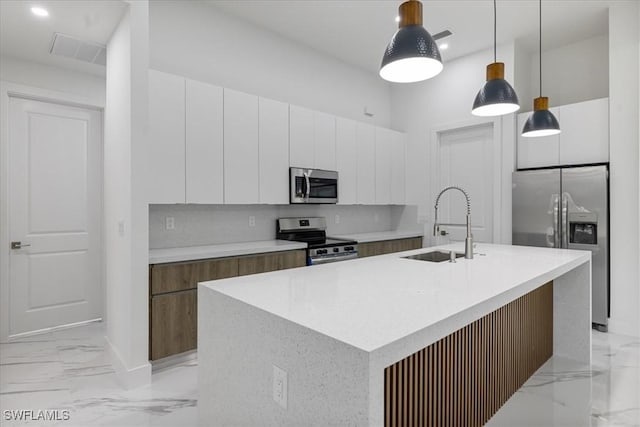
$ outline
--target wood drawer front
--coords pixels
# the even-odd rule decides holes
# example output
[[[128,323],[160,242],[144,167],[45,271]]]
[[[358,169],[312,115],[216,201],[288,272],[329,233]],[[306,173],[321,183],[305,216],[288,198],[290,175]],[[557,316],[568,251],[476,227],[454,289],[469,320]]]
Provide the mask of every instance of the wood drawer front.
[[[155,295],[169,292],[173,292],[196,288],[198,282],[212,280],[234,277],[238,275],[238,258],[226,258],[224,259],[154,265],[150,267],[151,294]]]
[[[417,238],[399,239],[373,242],[361,243],[358,246],[359,258],[385,254],[390,253],[399,252],[422,248],[422,237],[415,237]]]
[[[304,250],[296,250],[292,251],[288,251],[255,255],[238,258],[238,275],[240,276],[299,267],[306,265],[306,254]]]
[[[150,342],[150,359],[153,360],[195,349],[197,345],[197,289],[151,297]]]

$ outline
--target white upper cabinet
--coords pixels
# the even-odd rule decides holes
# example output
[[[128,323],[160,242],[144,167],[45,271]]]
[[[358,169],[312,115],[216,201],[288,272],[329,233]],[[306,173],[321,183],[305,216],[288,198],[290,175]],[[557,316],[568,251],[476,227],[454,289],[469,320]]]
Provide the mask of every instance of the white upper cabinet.
[[[404,133],[392,131],[391,163],[391,204],[398,205],[404,205],[406,202],[406,136]]]
[[[259,202],[259,97],[227,89],[224,89],[224,204],[255,204]]]
[[[149,70],[149,143],[150,147],[149,158],[149,203],[168,204],[185,203],[185,78],[153,70]]]
[[[393,131],[384,128],[376,127],[375,130],[375,203],[378,204],[386,205],[391,203],[392,148]]]
[[[263,98],[259,98],[259,179],[260,203],[267,204],[289,204],[289,199],[289,108],[288,104]]]
[[[336,121],[335,116],[319,112],[314,112],[314,146],[315,160],[314,167],[318,169],[331,170],[336,170]]]
[[[336,125],[334,116],[301,107],[290,105],[290,166],[295,167],[336,170]]]
[[[289,159],[291,167],[311,168],[315,168],[315,157],[314,150],[315,146],[314,137],[314,111],[305,108],[292,105],[290,107],[290,145],[289,149],[290,155]]]
[[[609,108],[608,97],[560,107],[560,113],[562,117],[560,124],[562,131],[560,135],[560,164],[564,165],[609,162]]]
[[[375,204],[376,195],[375,186],[376,181],[375,170],[376,159],[375,150],[375,130],[374,126],[364,123],[358,123],[356,127],[357,155],[357,204]]]
[[[559,154],[560,134],[543,137],[522,137],[522,130],[524,125],[531,113],[531,112],[518,114],[517,119],[517,166],[519,169],[559,165]],[[560,122],[561,130],[563,127],[559,109],[556,107],[549,109]]]
[[[336,118],[336,154],[337,170],[339,175],[338,192],[338,204],[357,204],[357,163],[356,122],[352,120],[341,118]]]
[[[530,138],[522,137],[520,133],[525,122],[531,113],[523,113],[518,115],[518,128],[517,165],[518,169],[551,166],[609,162],[609,124],[608,97],[584,102],[566,105],[550,109],[560,123],[561,133],[550,137]]]
[[[224,200],[223,165],[223,88],[187,79],[186,84],[186,203],[213,204],[222,204]]]

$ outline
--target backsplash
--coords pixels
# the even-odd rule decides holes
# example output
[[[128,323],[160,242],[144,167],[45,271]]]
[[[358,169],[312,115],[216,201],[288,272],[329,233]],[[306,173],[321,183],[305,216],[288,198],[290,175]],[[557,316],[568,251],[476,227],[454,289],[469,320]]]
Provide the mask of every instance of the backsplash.
[[[405,224],[406,210],[413,211],[416,207],[392,206],[292,205],[149,205],[149,248],[154,249],[238,242],[268,240],[275,238],[275,220],[281,217],[316,216],[327,217],[327,235],[351,234],[402,229],[422,230],[422,225]],[[166,230],[165,225],[166,217],[174,217],[174,229]],[[255,217],[255,226],[249,227],[249,216]],[[336,215],[340,217],[336,223]]]

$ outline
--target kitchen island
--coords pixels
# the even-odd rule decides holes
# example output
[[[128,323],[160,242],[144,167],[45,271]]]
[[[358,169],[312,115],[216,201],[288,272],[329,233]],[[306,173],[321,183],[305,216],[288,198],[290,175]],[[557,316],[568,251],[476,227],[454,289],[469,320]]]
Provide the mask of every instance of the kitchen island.
[[[456,263],[434,263],[403,258],[438,248],[428,248],[338,263],[201,283],[198,290],[199,410],[200,425],[436,425],[453,418],[461,425],[480,425],[487,421],[522,383],[553,354],[590,363],[591,293],[590,252],[569,250],[478,244],[472,261],[459,257]],[[458,245],[442,246],[442,250],[463,249]]]

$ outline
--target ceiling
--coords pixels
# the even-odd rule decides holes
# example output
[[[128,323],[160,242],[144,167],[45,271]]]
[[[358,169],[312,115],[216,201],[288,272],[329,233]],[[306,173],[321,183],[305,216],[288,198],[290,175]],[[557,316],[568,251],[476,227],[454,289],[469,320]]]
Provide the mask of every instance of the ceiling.
[[[207,0],[210,6],[365,70],[377,73],[383,51],[397,27],[395,19],[401,0]],[[101,66],[49,54],[53,33],[58,32],[105,45],[126,8],[126,4],[119,0],[0,0],[0,54],[103,76],[106,70]],[[492,0],[449,0],[445,1],[425,0],[423,4],[425,28],[433,34],[448,29],[454,33],[447,41],[450,48],[441,52],[445,61],[492,47]],[[544,0],[543,5],[544,48],[563,45],[593,36],[607,33],[608,21],[607,7],[615,0]],[[537,44],[537,0],[498,0],[498,44],[517,39],[529,50],[535,51]],[[51,15],[46,18],[35,17],[29,10],[34,5],[45,7]]]
[[[0,0],[0,54],[35,62],[98,75],[105,75],[105,67],[94,64],[52,55],[49,52],[54,32],[58,32],[88,41],[106,44],[121,18],[126,6],[121,0],[115,0]],[[30,12],[31,6],[39,6],[48,10],[49,17],[37,17]]]
[[[348,1],[326,0],[207,0],[212,6],[257,25],[361,68],[377,73],[384,49],[397,28],[395,20],[400,0],[354,0]],[[455,0],[439,1],[423,0],[424,25],[432,35],[448,28],[454,35],[447,39],[450,48],[441,52],[445,61],[491,47],[493,43],[493,4],[491,0]],[[608,7],[611,1],[589,0],[544,0],[543,5],[543,49],[567,44],[590,37],[608,33]],[[519,40],[528,50],[537,51],[538,35],[538,0],[499,0],[497,4],[498,24],[498,43]]]

